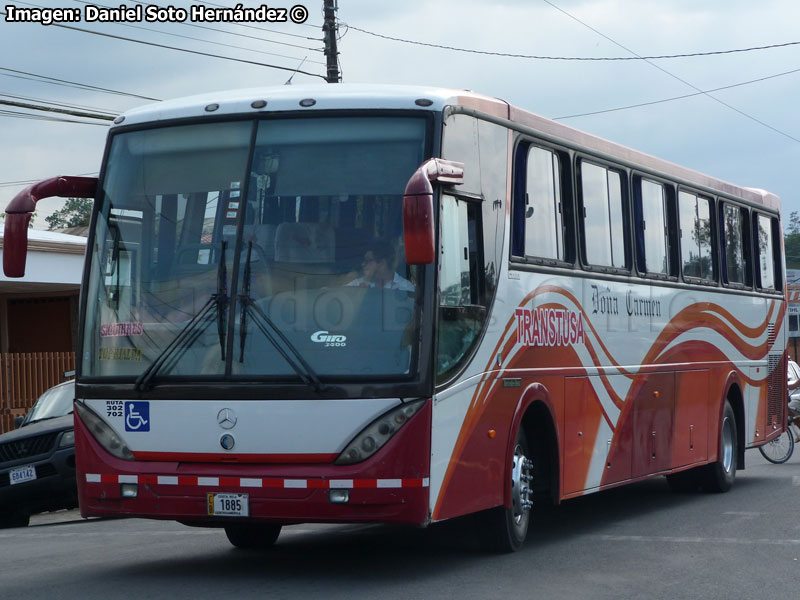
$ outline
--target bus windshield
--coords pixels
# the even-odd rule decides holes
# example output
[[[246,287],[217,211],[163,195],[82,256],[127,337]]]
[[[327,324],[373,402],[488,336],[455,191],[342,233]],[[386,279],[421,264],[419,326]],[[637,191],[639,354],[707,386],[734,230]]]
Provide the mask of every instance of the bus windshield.
[[[89,267],[82,372],[85,377],[126,377],[139,382],[181,377],[306,382],[374,377],[407,378],[415,371],[425,267],[405,265],[402,230],[402,193],[408,178],[425,158],[426,119],[401,116],[360,117],[348,116],[222,122],[172,126],[120,133],[111,138]]]

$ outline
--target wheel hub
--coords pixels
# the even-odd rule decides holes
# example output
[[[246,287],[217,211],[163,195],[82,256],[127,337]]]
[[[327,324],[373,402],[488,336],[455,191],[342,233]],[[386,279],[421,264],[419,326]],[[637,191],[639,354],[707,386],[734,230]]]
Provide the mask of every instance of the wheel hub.
[[[726,417],[723,421],[722,427],[721,462],[723,467],[726,472],[730,472],[733,462],[733,426],[729,418]]]
[[[518,525],[526,517],[533,506],[532,496],[532,492],[530,484],[533,478],[533,461],[525,457],[520,446],[516,446],[512,464],[511,493],[512,512],[514,520]]]

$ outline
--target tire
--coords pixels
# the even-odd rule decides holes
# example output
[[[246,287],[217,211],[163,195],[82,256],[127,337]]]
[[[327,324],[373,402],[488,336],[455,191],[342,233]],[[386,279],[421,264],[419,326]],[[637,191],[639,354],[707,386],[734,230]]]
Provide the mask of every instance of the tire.
[[[729,491],[734,483],[737,469],[738,441],[737,426],[734,412],[729,402],[726,399],[720,430],[718,460],[702,469],[699,474],[699,481],[703,488],[708,491],[722,493]]]
[[[776,464],[781,464],[786,462],[792,455],[795,444],[794,435],[790,427],[786,432],[763,445],[759,446],[759,450],[763,457],[770,462]]]
[[[532,506],[532,492],[530,484],[532,479],[533,463],[529,458],[529,448],[524,431],[520,428],[512,455],[509,458],[509,469],[507,476],[510,481],[511,507],[499,506],[478,515],[478,534],[483,547],[489,551],[507,553],[518,551],[523,545],[528,531]]]
[[[18,512],[13,512],[6,516],[0,517],[0,529],[20,527],[28,527],[30,520],[30,515]]]
[[[248,523],[229,525],[224,528],[227,537],[230,543],[237,548],[242,549],[266,549],[272,547],[279,536],[282,526],[278,524]]]

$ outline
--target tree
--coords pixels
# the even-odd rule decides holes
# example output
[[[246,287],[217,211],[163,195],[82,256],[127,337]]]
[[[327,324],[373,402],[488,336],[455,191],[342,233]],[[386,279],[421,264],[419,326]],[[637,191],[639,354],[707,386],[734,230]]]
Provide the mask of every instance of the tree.
[[[93,201],[91,199],[83,198],[68,198],[63,207],[44,219],[49,225],[48,230],[64,229],[69,227],[88,226],[90,222]]]
[[[790,213],[788,229],[784,236],[784,240],[787,268],[792,269],[800,268],[800,215],[797,211]]]
[[[35,220],[38,215],[38,211],[34,211],[29,222],[28,229],[33,229],[34,220]],[[1,217],[4,221],[6,217],[6,214],[4,211],[1,216]]]

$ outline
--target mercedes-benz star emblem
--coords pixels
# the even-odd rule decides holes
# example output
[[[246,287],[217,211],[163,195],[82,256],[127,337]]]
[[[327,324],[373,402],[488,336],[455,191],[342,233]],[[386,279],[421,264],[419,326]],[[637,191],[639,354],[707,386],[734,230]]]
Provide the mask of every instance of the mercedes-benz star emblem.
[[[237,419],[236,415],[233,410],[228,408],[223,408],[225,409],[220,410],[217,416],[217,420],[219,425],[224,429],[228,430],[233,428],[237,424]]]

